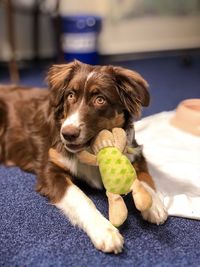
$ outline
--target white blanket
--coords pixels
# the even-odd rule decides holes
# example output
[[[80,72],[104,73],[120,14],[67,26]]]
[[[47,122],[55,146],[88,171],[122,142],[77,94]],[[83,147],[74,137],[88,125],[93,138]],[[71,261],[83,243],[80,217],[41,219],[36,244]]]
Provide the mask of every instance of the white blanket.
[[[182,131],[171,125],[169,121],[174,112],[164,112],[154,115],[145,118],[135,123],[136,139],[139,144],[143,144],[143,148],[144,154],[148,162],[149,170],[153,177],[158,191],[162,192],[164,203],[168,211],[169,215],[191,218],[200,220],[200,137]]]

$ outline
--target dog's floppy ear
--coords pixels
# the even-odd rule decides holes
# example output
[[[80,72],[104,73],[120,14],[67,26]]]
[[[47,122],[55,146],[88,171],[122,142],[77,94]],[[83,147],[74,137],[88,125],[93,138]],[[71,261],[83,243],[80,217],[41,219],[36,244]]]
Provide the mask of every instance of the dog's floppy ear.
[[[56,105],[55,106],[59,104],[60,100],[61,99],[68,84],[73,75],[74,72],[78,67],[81,63],[78,61],[73,61],[73,62],[66,64],[62,64],[54,65],[50,68],[48,72],[47,79],[48,84],[51,91],[51,96],[52,104]]]
[[[142,77],[139,73],[120,67],[113,67],[114,75],[115,75],[115,79],[117,83],[117,90],[122,102],[123,103],[125,107],[132,116],[139,116],[140,114],[141,106],[148,106],[149,104],[150,98],[148,90],[148,84]]]

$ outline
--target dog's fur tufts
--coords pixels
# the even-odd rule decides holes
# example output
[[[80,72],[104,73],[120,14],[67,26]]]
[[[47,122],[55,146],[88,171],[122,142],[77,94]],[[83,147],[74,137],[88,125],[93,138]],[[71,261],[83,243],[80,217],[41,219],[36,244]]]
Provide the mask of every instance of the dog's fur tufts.
[[[108,66],[92,66],[76,61],[71,63],[51,66],[47,78],[50,89],[24,88],[16,86],[0,86],[0,161],[6,165],[16,165],[27,171],[34,172],[37,177],[37,191],[46,197],[66,214],[70,220],[85,230],[96,247],[102,251],[119,253],[122,249],[123,239],[117,229],[98,212],[94,205],[78,187],[73,184],[73,176],[83,179],[94,187],[101,188],[102,184],[98,168],[86,166],[78,161],[76,152],[88,147],[92,139],[103,129],[111,129],[115,127],[123,127],[127,133],[129,145],[137,146],[134,136],[133,120],[140,114],[141,107],[149,104],[148,84],[138,73],[120,67]],[[149,211],[145,211],[144,218],[158,224],[164,222],[167,215],[155,191],[153,181],[148,172],[145,160],[142,155],[138,155],[134,163],[139,179],[143,182],[153,196],[154,203]],[[56,149],[62,156],[66,169],[62,169],[50,162],[48,152],[51,147]]]

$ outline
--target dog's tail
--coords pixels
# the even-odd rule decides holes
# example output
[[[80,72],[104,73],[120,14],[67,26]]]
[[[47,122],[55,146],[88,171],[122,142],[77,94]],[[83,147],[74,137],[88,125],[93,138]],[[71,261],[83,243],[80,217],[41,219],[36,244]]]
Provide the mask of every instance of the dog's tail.
[[[7,114],[7,107],[5,103],[5,102],[0,99],[0,140],[4,133],[6,128]]]
[[[4,140],[3,142],[4,136],[4,134],[6,130],[7,118],[7,107],[4,101],[0,99],[0,162],[1,162],[3,155],[2,156],[3,150],[2,152],[3,148],[3,146]]]

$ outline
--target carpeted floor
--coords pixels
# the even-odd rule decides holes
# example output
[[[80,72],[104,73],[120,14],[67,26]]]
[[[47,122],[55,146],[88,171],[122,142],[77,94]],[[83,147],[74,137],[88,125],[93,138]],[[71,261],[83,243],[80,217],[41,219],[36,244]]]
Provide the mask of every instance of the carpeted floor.
[[[162,226],[151,225],[143,221],[134,206],[130,196],[125,197],[129,210],[129,217],[124,226],[120,229],[125,239],[125,247],[123,253],[119,255],[104,254],[94,249],[87,236],[79,229],[71,225],[65,217],[53,206],[48,203],[46,199],[34,192],[35,176],[24,172],[17,168],[6,168],[0,165],[0,266],[70,266],[148,266],[161,266],[165,267],[172,266],[200,267],[200,221],[172,217]],[[149,81],[152,98],[151,106],[143,111],[145,116],[165,110],[174,109],[181,100],[188,98],[200,97],[200,56],[194,56],[190,66],[183,65],[181,58],[177,57],[158,58],[125,62],[119,62],[122,66],[137,70]],[[21,72],[23,84],[42,86],[43,82],[45,70],[42,66],[35,69],[25,70]],[[103,192],[93,191],[84,185],[80,185],[88,194],[103,214],[107,217],[107,203]],[[1,71],[0,83],[10,82],[5,72]]]

